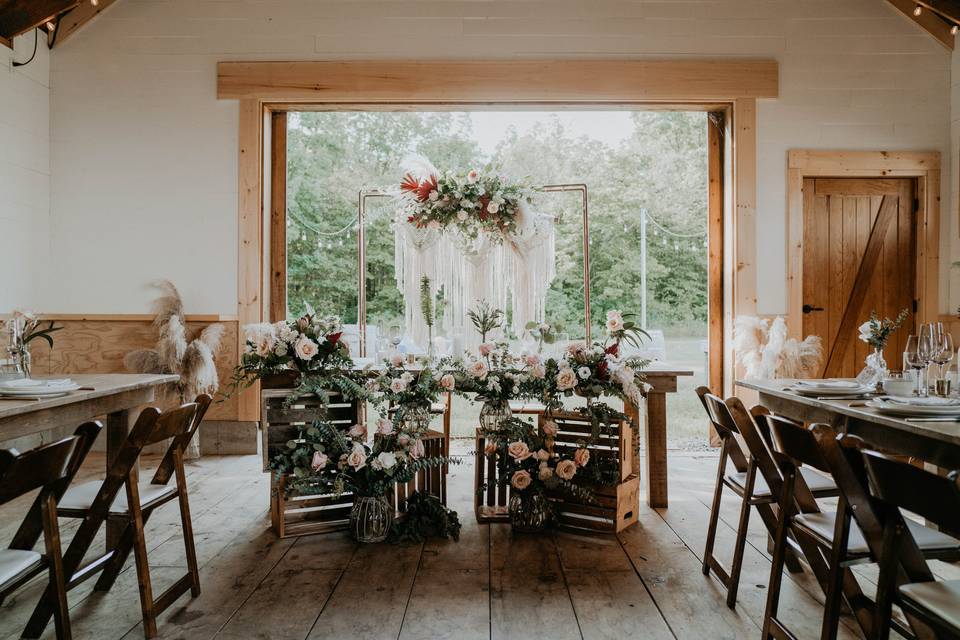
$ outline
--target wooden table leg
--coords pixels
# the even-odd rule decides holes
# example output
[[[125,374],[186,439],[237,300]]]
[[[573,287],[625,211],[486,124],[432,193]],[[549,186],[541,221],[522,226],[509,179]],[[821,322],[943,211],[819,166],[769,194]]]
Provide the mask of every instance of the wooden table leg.
[[[128,436],[130,428],[131,412],[127,410],[122,410],[107,415],[106,426],[106,459],[107,473],[112,468],[115,459]],[[111,550],[117,545],[125,524],[108,518],[106,524],[106,550]]]
[[[644,479],[647,490],[648,504],[654,508],[666,508],[668,504],[667,469],[666,404],[666,393],[651,390],[646,395],[646,405],[647,413],[645,422],[646,462],[644,470]]]

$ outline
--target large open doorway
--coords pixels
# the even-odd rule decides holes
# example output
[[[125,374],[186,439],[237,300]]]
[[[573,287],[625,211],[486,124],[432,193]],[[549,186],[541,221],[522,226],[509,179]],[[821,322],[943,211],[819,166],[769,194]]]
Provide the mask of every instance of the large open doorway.
[[[723,219],[723,115],[702,110],[612,111],[274,111],[272,132],[271,319],[301,312],[307,302],[355,323],[359,320],[358,191],[387,188],[399,181],[405,156],[419,153],[441,167],[458,172],[488,166],[538,185],[580,181],[589,187],[591,325],[597,336],[606,310],[615,308],[634,313],[653,335],[647,353],[672,365],[696,371],[695,377],[682,379],[682,392],[671,396],[670,438],[673,444],[700,444],[707,438],[699,405],[691,388],[721,378]],[[561,333],[574,339],[583,335],[583,229],[577,193],[557,194],[546,205],[557,218],[557,274],[547,298],[547,315]],[[383,200],[368,205],[364,228],[366,276],[365,317],[381,337],[404,331],[402,301],[394,276],[391,202]],[[454,425],[454,434],[469,435],[475,424]]]

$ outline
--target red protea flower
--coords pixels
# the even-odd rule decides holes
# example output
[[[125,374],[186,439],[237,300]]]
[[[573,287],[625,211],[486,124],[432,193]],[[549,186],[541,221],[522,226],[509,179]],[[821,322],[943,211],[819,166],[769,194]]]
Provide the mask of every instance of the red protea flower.
[[[403,192],[416,193],[420,185],[419,181],[413,177],[410,173],[406,173],[404,177],[400,184],[400,190]]]
[[[428,200],[431,191],[436,190],[438,187],[437,176],[431,175],[429,179],[420,183],[416,190],[417,197],[420,202],[424,202]]]
[[[617,357],[619,354],[619,342],[616,342],[611,345],[605,349],[605,353]]]
[[[597,366],[597,375],[598,379],[602,380],[606,380],[608,376],[608,365],[606,360],[602,360]]]
[[[327,341],[332,344],[337,344],[342,336],[342,332],[336,332],[338,333],[328,334],[326,337]]]
[[[490,196],[484,195],[479,198],[481,205],[479,216],[482,221],[487,221],[489,214],[487,208],[490,201]]]

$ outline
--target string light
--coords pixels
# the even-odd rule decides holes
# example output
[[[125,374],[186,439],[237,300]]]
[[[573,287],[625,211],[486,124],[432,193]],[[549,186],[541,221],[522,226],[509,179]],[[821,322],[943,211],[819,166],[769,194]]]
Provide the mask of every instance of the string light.
[[[959,26],[955,24],[951,27],[950,31],[951,35],[957,35],[958,32],[960,32],[960,26]]]
[[[921,5],[917,4],[913,10],[913,14],[915,17],[919,17],[922,13],[922,9]]]
[[[99,0],[90,0],[90,4],[94,7],[98,7],[99,5]]]
[[[45,25],[48,31],[52,32],[55,30],[56,26],[54,22],[48,20]]]

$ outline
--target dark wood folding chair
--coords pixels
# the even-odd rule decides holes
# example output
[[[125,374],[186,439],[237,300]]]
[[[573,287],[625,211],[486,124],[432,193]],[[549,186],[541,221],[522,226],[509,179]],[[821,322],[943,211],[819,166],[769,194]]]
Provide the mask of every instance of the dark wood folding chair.
[[[838,513],[838,525],[849,528],[854,541],[847,544],[868,547],[872,562],[878,562],[882,554],[884,533],[883,510],[878,501],[870,495],[868,479],[862,453],[869,448],[862,439],[856,436],[839,434],[827,424],[813,424],[810,429],[843,497]],[[891,609],[885,602],[891,597],[887,590],[879,589],[875,600],[864,596],[851,586],[849,572],[832,572],[828,586],[826,608],[839,610],[842,596],[853,612],[865,636],[869,638],[878,637],[875,622],[878,607],[885,610]],[[924,556],[951,562],[960,561],[960,548],[955,547],[938,532],[908,520],[909,529],[916,534],[918,543]],[[904,638],[916,637],[909,626],[898,619],[887,617],[889,624]],[[831,565],[844,562],[848,550],[837,543],[832,552]],[[851,519],[855,526],[850,525]]]
[[[753,433],[752,419],[737,399],[725,401],[702,386],[696,390],[711,423],[721,440],[721,449],[708,527],[702,570],[705,576],[712,570],[727,589],[727,604],[731,609],[735,607],[749,523],[751,508],[755,507],[772,537],[776,529],[776,514],[773,507],[777,500],[764,477],[758,477],[758,458],[752,454],[747,458],[737,436],[746,441],[746,435],[740,430],[740,421]],[[741,502],[732,562],[728,573],[714,554],[714,548],[724,486],[739,496]],[[817,487],[818,493],[829,494],[835,490],[832,484],[821,482]],[[790,569],[799,572],[801,568],[795,556],[790,557]],[[734,472],[728,474],[727,465],[728,461],[733,464]],[[768,472],[776,471],[770,463]],[[768,457],[764,448],[763,460]]]
[[[184,450],[196,432],[211,401],[210,395],[200,395],[196,401],[161,413],[157,408],[144,408],[113,461],[104,480],[87,482],[69,488],[60,500],[57,511],[60,517],[82,519],[81,523],[63,559],[68,591],[99,572],[95,590],[106,591],[113,585],[131,551],[134,552],[146,638],[157,635],[156,618],[188,589],[195,598],[200,592],[199,576],[194,545],[183,459]],[[143,527],[158,507],[174,500],[179,501],[188,572],[154,600]],[[81,563],[99,529],[108,519],[122,522],[124,527],[116,545],[81,568]],[[140,483],[136,464],[145,446],[170,439],[170,444],[150,483]],[[49,588],[34,611],[23,636],[30,638],[38,638],[52,613],[52,594]],[[176,484],[170,487],[169,480],[175,476]]]
[[[917,638],[925,639],[960,639],[960,580],[937,581],[925,559],[921,532],[912,520],[904,517],[902,511],[907,511],[922,517],[946,531],[960,535],[960,471],[954,471],[945,477],[889,458],[875,452],[864,451],[862,455],[868,476],[871,495],[879,501],[884,526],[878,585],[878,603],[875,621],[878,639],[886,640],[890,635],[893,603],[900,606]]]
[[[56,513],[58,488],[64,480],[70,477],[70,464],[80,437],[74,436],[21,453],[15,450],[0,450],[0,505],[39,489],[39,494],[34,503],[37,508],[36,518],[27,518],[40,526],[44,540],[44,554],[33,551],[33,541],[28,546],[15,538],[10,547],[0,550],[0,601],[46,568],[49,573],[49,590],[53,595],[53,613],[57,638],[63,640],[72,638],[66,596],[65,576],[62,561],[59,529]]]
[[[781,507],[764,624],[765,637],[794,637],[776,616],[782,573],[781,549],[786,548],[785,540],[788,533],[795,535],[826,594],[825,608],[821,634],[822,639],[835,639],[838,633],[842,599],[846,600],[866,636],[872,635],[875,608],[864,594],[849,567],[858,563],[874,561],[875,557],[867,538],[859,526],[852,521],[852,514],[860,514],[861,504],[858,492],[859,481],[851,488],[851,470],[829,461],[838,451],[825,449],[821,441],[836,447],[836,434],[828,425],[814,425],[809,428],[788,419],[768,415],[761,419],[770,433],[774,457],[785,479],[784,491],[780,500]],[[841,490],[836,511],[821,511],[819,506],[801,498],[803,492],[797,470],[804,464],[825,473],[839,472],[835,480]],[[922,534],[926,553],[941,557],[950,557],[956,554],[960,541],[939,532],[929,530]],[[872,539],[877,540],[876,531],[870,525],[869,515],[865,514],[864,522],[870,530]]]

